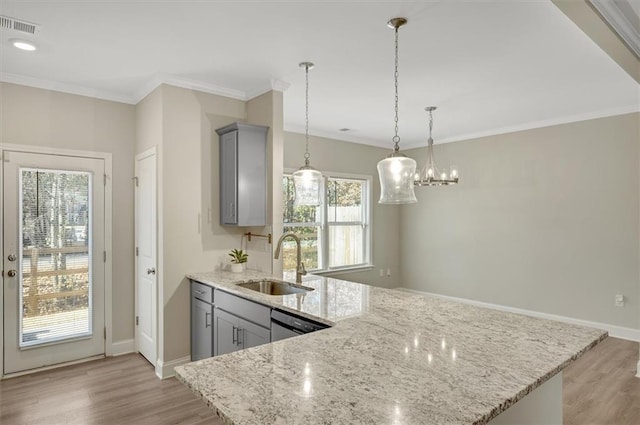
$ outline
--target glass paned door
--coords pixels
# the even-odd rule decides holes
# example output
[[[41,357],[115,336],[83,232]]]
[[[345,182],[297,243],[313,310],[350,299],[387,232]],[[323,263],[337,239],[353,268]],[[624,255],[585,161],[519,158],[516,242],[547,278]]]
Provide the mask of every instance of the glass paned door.
[[[92,334],[91,308],[92,304],[90,233],[91,216],[90,199],[92,179],[91,173],[59,170],[48,170],[21,168],[20,173],[20,223],[22,266],[20,273],[21,312],[20,347],[25,347],[73,338],[86,337]]]
[[[3,372],[7,374],[104,354],[105,350],[104,326],[105,244],[105,188],[103,181],[105,166],[102,159],[8,151],[3,151],[3,207],[2,212],[3,240],[3,269],[4,357]]]

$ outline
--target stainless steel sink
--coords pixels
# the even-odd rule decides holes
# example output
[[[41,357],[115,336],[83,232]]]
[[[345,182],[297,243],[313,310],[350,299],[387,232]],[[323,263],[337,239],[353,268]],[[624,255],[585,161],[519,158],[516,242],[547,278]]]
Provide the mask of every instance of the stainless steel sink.
[[[306,293],[315,289],[299,285],[294,285],[286,282],[271,280],[261,280],[259,281],[251,281],[237,284],[238,286],[269,295],[285,295],[299,293]]]

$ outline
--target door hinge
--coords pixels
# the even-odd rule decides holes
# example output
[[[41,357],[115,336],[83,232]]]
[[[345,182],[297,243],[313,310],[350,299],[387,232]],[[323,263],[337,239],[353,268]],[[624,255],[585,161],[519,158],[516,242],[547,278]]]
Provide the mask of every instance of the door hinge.
[[[108,185],[107,184],[107,176],[105,172],[104,177],[104,186]]]
[[[133,179],[135,183],[135,187],[138,187],[139,183],[139,178],[136,176],[134,176]]]
[[[104,338],[106,341],[107,337],[107,329],[108,328],[104,327]]]
[[[103,260],[106,264],[107,259],[107,255],[106,251],[103,251]]]
[[[136,316],[135,320],[135,324],[138,325],[139,325],[139,316]]]
[[[138,255],[139,257],[139,247],[136,246],[135,251],[136,258]]]

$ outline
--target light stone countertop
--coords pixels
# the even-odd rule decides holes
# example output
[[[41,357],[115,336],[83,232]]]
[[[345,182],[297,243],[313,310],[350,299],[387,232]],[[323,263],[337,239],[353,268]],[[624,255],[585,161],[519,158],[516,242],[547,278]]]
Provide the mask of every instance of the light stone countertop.
[[[177,367],[175,376],[212,407],[227,424],[485,424],[560,371],[607,336],[604,331],[474,306],[433,297],[375,287],[326,277],[306,276],[302,284],[316,288],[301,301],[295,295],[271,296],[235,286],[236,282],[264,278],[265,273],[251,272],[237,274],[226,272],[189,274],[190,278],[271,306],[294,312],[334,326],[328,329]]]

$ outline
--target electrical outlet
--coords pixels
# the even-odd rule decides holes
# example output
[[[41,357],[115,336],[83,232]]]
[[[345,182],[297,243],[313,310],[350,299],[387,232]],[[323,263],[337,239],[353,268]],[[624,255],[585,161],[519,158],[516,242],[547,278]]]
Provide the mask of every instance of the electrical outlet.
[[[624,295],[620,294],[616,294],[614,300],[616,308],[617,307],[624,307],[625,299]]]

